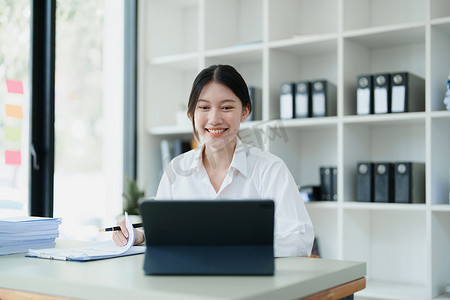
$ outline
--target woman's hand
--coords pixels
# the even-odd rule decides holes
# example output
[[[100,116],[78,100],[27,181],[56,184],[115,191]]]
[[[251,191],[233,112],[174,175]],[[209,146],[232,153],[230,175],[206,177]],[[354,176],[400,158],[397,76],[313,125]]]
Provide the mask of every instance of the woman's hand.
[[[121,246],[123,246],[127,244],[129,235],[126,225],[125,219],[124,219],[118,223],[121,229],[120,231],[114,231],[113,234],[112,238],[116,245]],[[135,228],[133,228],[134,230],[135,236],[135,240],[134,245],[137,245],[143,243],[145,239],[143,233]]]

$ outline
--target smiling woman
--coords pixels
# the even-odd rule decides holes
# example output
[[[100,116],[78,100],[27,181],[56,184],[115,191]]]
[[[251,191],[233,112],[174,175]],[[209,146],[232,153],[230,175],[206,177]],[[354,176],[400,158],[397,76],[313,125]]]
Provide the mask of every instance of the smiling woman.
[[[202,142],[200,147],[179,155],[168,164],[160,182],[156,196],[156,200],[207,200],[266,199],[273,200],[275,204],[274,239],[275,256],[310,256],[314,235],[312,224],[293,178],[286,165],[281,159],[270,153],[244,143],[238,138],[238,132],[241,122],[245,121],[252,109],[246,83],[236,69],[228,65],[213,65],[200,72],[194,81],[188,104],[188,114],[193,124],[194,133]],[[114,231],[113,240],[120,245],[126,243],[127,233],[124,220],[120,224],[122,231]],[[140,242],[144,240],[143,233],[135,230],[136,240]]]

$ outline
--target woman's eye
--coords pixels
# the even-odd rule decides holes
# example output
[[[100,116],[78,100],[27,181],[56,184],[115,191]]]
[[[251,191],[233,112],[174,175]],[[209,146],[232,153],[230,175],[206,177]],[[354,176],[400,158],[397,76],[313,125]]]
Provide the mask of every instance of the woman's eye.
[[[206,106],[199,106],[198,108],[201,110],[205,110],[209,108]]]
[[[228,106],[223,107],[224,110],[229,110],[233,108],[234,107]]]

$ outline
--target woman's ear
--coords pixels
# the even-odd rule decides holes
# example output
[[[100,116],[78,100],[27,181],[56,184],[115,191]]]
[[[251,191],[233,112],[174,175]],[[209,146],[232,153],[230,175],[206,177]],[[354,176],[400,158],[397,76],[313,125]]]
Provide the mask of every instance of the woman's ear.
[[[250,113],[250,110],[248,105],[242,109],[241,122],[244,122],[248,117]]]

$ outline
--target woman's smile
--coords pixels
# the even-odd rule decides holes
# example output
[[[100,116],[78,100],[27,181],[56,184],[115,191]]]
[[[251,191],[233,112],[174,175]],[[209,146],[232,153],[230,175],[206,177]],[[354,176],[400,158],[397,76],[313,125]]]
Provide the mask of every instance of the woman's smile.
[[[229,129],[227,128],[205,128],[211,135],[218,136],[222,135],[222,133],[223,133],[227,130]]]

